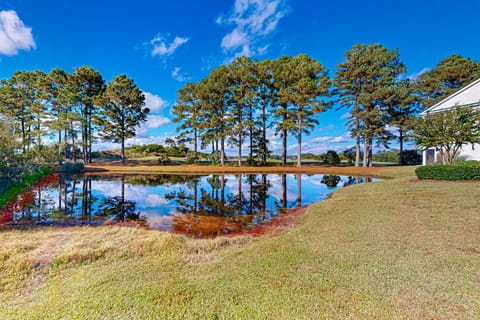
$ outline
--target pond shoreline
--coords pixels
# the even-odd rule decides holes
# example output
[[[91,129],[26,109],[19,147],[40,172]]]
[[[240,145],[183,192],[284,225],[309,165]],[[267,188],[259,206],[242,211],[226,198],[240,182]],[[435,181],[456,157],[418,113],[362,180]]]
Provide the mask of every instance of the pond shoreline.
[[[240,167],[228,166],[192,165],[165,166],[155,165],[138,165],[132,166],[128,165],[124,166],[120,165],[90,164],[85,167],[85,174],[129,174],[187,174],[192,175],[201,174],[256,173],[260,174],[277,173],[282,173],[287,174],[292,173],[315,174],[329,174],[371,177],[385,179],[391,179],[392,177],[384,173],[384,167],[356,167],[350,166],[346,167],[326,166],[304,166],[299,168],[292,166],[266,166],[262,167],[250,166],[244,166]]]

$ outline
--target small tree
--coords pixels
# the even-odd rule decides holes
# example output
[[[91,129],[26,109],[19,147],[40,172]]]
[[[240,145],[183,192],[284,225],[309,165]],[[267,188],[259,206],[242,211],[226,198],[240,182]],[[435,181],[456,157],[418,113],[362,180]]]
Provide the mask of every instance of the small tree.
[[[441,151],[443,163],[451,164],[463,145],[472,144],[472,148],[475,143],[480,143],[480,112],[471,108],[456,108],[449,110],[429,115],[418,119],[414,131],[414,135],[415,143],[423,149],[435,148]]]
[[[323,156],[322,154],[322,161],[327,164],[330,165],[334,166],[340,164],[341,160],[339,156],[336,151],[332,150],[328,150]]]

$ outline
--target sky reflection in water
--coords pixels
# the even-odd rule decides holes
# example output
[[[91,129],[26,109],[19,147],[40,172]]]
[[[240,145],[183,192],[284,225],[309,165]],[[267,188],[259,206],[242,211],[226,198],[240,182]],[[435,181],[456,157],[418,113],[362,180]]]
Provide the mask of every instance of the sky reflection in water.
[[[204,176],[170,175],[127,176],[59,175],[55,174],[46,177],[21,194],[0,213],[0,225],[7,227],[21,227],[37,225],[91,225],[114,224],[139,225],[155,229],[171,231],[197,237],[211,237],[223,234],[235,234],[251,228],[257,224],[293,209],[326,199],[333,190],[349,185],[364,182],[366,178],[329,175],[279,174],[210,175]]]

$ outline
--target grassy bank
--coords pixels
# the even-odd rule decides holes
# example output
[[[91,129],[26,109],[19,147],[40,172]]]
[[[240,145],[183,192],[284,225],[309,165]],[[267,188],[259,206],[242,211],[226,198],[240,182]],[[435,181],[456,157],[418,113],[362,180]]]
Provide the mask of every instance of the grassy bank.
[[[55,229],[1,232],[0,252],[0,307],[3,319],[70,318],[77,319],[224,319],[474,319],[480,317],[480,196],[480,183],[417,181],[411,168],[376,168],[375,175],[395,177],[380,182],[353,186],[339,190],[328,200],[311,206],[299,226],[275,237],[195,240],[160,232],[117,227]]]
[[[27,175],[21,179],[18,183],[13,184],[6,189],[7,190],[0,195],[0,207],[1,207],[10,200],[23,190],[24,188],[38,180],[47,174],[51,172],[51,168],[42,168],[32,173]]]

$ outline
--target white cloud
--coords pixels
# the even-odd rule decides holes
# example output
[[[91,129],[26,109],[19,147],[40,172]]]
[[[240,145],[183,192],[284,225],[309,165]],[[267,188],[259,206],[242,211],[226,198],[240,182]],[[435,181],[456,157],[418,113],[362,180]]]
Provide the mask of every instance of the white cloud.
[[[158,115],[149,115],[145,124],[146,127],[152,129],[157,128],[163,125],[170,123],[170,119],[169,119],[166,117]]]
[[[157,95],[149,92],[144,92],[145,98],[145,106],[150,109],[151,112],[158,112],[168,105],[168,102]]]
[[[220,25],[233,25],[234,29],[225,35],[221,42],[221,48],[227,53],[233,53],[235,57],[244,55],[247,56],[261,55],[267,52],[269,45],[261,45],[260,42],[268,35],[275,31],[280,20],[287,14],[287,10],[285,9],[284,0],[235,0],[234,7],[231,13],[227,16],[220,16],[216,19],[216,23]]]
[[[166,37],[160,34],[156,35],[150,42],[152,47],[151,54],[153,56],[169,56],[173,54],[178,48],[189,41],[190,39],[186,37],[182,37],[176,36],[172,42],[168,43]]]
[[[329,125],[321,127],[315,130],[317,132],[321,132],[333,130],[335,127],[335,125],[333,124],[329,124]]]
[[[418,72],[414,73],[413,73],[407,76],[407,79],[414,80],[415,80],[421,75],[431,70],[429,69],[431,68],[425,67],[423,68]]]
[[[311,139],[308,143],[308,144],[327,143],[347,143],[352,141],[352,139],[349,134],[343,134],[345,135],[337,136],[322,136],[315,138]]]
[[[179,82],[182,82],[190,80],[191,78],[187,73],[183,73],[182,75],[181,71],[180,73],[181,69],[180,67],[175,67],[172,71],[171,76],[172,74],[172,78]]]
[[[26,27],[15,11],[12,10],[8,11],[0,11],[0,53],[8,56],[17,55],[20,50],[28,51],[36,48],[36,44],[33,38],[32,29],[28,27]]]
[[[348,112],[343,114],[338,118],[341,120],[349,119],[351,116],[350,112]]]

